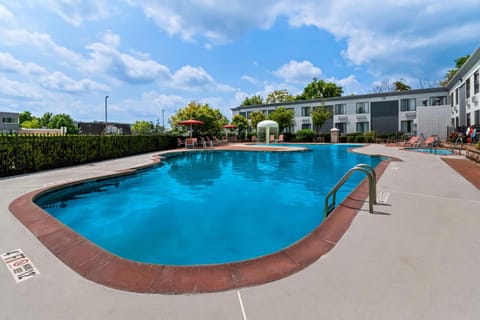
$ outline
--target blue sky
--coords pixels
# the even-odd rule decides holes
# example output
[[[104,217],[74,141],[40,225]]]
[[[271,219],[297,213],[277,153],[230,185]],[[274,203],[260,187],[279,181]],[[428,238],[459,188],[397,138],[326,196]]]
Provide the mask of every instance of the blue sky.
[[[175,0],[168,1],[142,0],[40,0],[0,1],[0,110],[16,112],[29,111],[38,117],[46,112],[70,114],[76,121],[104,121],[104,97],[108,95],[108,120],[131,123],[141,120],[162,122],[162,109],[167,126],[169,116],[193,100],[220,109],[225,116],[231,118],[231,108],[239,105],[245,97],[259,94],[265,98],[271,91],[285,89],[296,96],[314,77],[336,83],[344,88],[344,94],[371,93],[380,82],[402,80],[415,89],[442,79],[447,71],[454,66],[454,59],[473,52],[480,44],[479,32],[480,28],[480,3],[476,0],[445,1],[415,0],[351,1],[287,0]]]

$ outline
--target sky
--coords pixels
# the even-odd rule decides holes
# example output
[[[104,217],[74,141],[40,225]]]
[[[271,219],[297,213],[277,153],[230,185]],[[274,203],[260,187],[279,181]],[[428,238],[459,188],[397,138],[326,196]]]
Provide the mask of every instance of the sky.
[[[459,0],[454,3],[444,0],[331,0],[276,0],[114,0],[0,0],[0,111],[15,112],[29,111],[38,118],[46,112],[69,114],[76,121],[104,121],[106,95],[108,121],[127,123],[146,121],[168,125],[169,117],[190,102],[207,103],[230,119],[232,115],[231,108],[239,106],[246,96],[261,95],[264,99],[272,90],[285,90],[297,96],[314,77],[343,86],[344,95],[372,93],[379,84],[401,80],[414,88],[433,87],[455,64],[455,59],[473,52],[480,44],[480,2],[476,0]]]

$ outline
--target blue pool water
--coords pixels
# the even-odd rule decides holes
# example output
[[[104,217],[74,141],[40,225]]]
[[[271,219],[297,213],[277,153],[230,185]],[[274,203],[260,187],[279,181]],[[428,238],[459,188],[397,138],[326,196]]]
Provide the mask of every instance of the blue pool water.
[[[406,150],[418,152],[434,154],[439,155],[451,155],[454,153],[450,150],[444,149],[426,148],[405,148]]]
[[[346,151],[353,145],[309,145],[310,152],[275,152],[219,151],[191,152],[168,158],[159,165],[130,176],[92,181],[50,192],[39,197],[35,202],[59,220],[96,244],[117,255],[140,262],[171,265],[196,265],[235,262],[263,256],[285,248],[307,235],[322,222],[325,196],[346,171],[358,163],[365,163],[375,167],[382,159]],[[336,201],[341,202],[365,176],[356,172],[339,191]]]

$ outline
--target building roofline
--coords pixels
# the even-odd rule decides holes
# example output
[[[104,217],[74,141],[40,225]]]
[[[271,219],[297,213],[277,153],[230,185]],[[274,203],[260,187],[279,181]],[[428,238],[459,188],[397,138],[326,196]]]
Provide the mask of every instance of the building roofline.
[[[269,107],[273,107],[293,105],[297,105],[303,103],[319,103],[333,101],[357,100],[362,99],[366,99],[380,97],[403,96],[407,95],[428,93],[437,92],[447,92],[448,94],[448,89],[443,87],[435,87],[437,88],[418,89],[399,91],[365,94],[334,97],[324,98],[320,99],[302,100],[287,102],[267,104],[247,105],[238,106],[230,109],[233,111],[240,110],[248,108]]]
[[[470,56],[467,60],[447,84],[446,87],[450,90],[456,83],[461,82],[460,80],[462,79],[466,72],[472,68],[474,64],[478,62],[480,59],[480,47],[478,47]]]

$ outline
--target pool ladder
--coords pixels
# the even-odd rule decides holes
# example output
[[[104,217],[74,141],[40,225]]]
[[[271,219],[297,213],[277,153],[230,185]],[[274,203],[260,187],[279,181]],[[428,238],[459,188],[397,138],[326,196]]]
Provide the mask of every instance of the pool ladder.
[[[354,172],[359,171],[363,172],[368,176],[369,182],[369,212],[373,214],[373,205],[377,204],[376,197],[376,173],[374,169],[370,166],[366,164],[358,164],[351,168],[337,183],[327,195],[325,199],[324,218],[325,218],[335,209],[336,201],[336,193],[343,185]],[[333,201],[329,202],[331,196]]]
[[[461,152],[463,148],[463,141],[462,137],[457,137],[452,148],[453,155],[454,153],[455,155],[455,151],[458,148],[459,155],[461,155]]]

